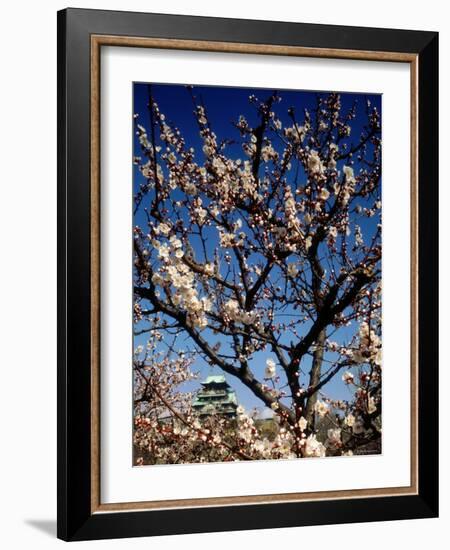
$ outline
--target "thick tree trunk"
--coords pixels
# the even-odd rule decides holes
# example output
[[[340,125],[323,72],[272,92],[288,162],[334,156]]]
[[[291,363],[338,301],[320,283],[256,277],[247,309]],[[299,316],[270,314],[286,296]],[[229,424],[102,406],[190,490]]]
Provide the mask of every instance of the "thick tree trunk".
[[[323,349],[326,337],[326,333],[323,329],[319,334],[319,335],[315,343],[316,344],[316,348],[313,354],[313,358],[311,370],[310,372],[309,387],[314,387],[318,384],[320,380],[323,357]],[[318,396],[316,391],[309,398],[306,404],[305,418],[308,422],[308,430],[315,430],[315,406]]]

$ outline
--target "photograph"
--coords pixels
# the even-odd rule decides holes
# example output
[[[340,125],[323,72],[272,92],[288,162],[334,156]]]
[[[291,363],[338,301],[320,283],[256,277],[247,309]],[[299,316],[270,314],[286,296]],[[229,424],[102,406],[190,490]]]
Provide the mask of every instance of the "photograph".
[[[382,453],[382,94],[324,90],[298,90],[133,82],[133,125],[131,170],[133,190],[133,221],[129,237],[133,244],[133,283],[130,321],[133,327],[132,367],[133,393],[133,440],[122,444],[133,446],[133,466],[146,466],[241,461],[368,456]]]

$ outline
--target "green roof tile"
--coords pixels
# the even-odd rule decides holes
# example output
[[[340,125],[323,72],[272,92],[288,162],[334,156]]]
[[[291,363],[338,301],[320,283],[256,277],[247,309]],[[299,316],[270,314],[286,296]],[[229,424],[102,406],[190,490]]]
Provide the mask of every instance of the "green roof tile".
[[[226,383],[226,381],[225,376],[221,375],[211,375],[206,378],[206,380],[201,384],[207,384],[214,383],[219,384]]]

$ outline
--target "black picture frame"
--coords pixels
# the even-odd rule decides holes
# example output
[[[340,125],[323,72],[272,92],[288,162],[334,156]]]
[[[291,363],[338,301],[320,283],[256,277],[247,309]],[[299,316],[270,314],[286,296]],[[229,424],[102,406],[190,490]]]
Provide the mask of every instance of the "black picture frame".
[[[57,536],[64,540],[80,540],[267,528],[436,517],[438,513],[438,33],[429,32],[321,25],[77,9],[58,11],[58,527]],[[417,55],[418,100],[417,105],[418,146],[418,347],[418,492],[414,495],[386,497],[255,504],[245,505],[245,512],[237,505],[93,513],[91,503],[92,488],[91,421],[91,366],[92,348],[90,319],[91,307],[91,217],[90,173],[91,35],[105,35],[260,44],[357,51],[399,52]]]

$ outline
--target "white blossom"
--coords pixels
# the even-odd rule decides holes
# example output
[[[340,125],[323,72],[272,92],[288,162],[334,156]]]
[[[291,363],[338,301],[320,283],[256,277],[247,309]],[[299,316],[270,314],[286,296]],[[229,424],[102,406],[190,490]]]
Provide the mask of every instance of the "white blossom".
[[[324,417],[329,411],[329,407],[325,402],[318,400],[315,405],[315,410],[320,417]]]
[[[326,448],[322,443],[318,441],[315,434],[311,434],[305,441],[303,448],[303,455],[306,457],[324,457],[326,452]]]
[[[306,419],[302,416],[298,422],[298,425],[301,431],[304,431],[306,428],[308,423]]]
[[[354,381],[354,375],[350,372],[346,371],[342,376],[342,380],[347,384],[352,384]]]
[[[345,417],[344,422],[350,428],[354,426],[355,422],[355,418],[353,414],[351,413],[350,413]]]
[[[290,263],[292,264],[289,264],[287,269],[288,275],[293,278],[294,278],[297,276],[298,272],[298,268],[295,263]]]
[[[276,366],[275,362],[271,359],[270,358],[266,360],[265,377],[266,378],[274,378],[276,375]]]
[[[308,158],[307,165],[309,171],[313,174],[323,174],[324,170],[324,167],[317,151],[313,150],[311,150],[311,151]]]

